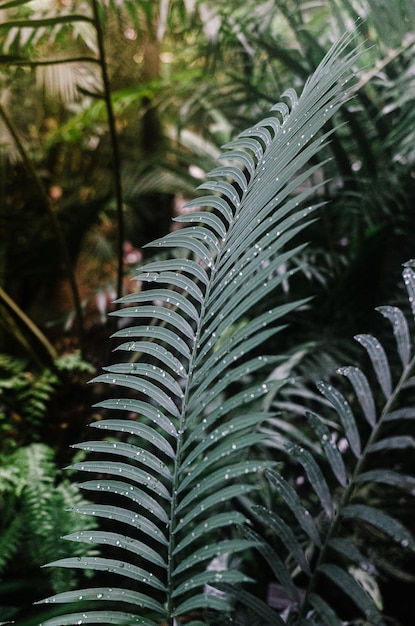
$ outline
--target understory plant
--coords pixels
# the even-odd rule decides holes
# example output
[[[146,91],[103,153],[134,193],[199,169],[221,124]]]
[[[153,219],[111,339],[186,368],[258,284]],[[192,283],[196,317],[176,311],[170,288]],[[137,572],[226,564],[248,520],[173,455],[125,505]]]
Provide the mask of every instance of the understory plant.
[[[90,364],[83,360],[78,352],[74,352],[54,357],[50,367],[36,368],[30,360],[0,353],[0,432],[1,436],[0,455],[6,456],[17,449],[35,442],[43,441],[44,433],[52,426],[48,422],[53,398],[64,386],[81,375],[94,373],[94,369]]]
[[[45,562],[68,554],[67,548],[60,540],[61,536],[71,531],[75,522],[79,526],[80,519],[75,520],[76,514],[69,509],[86,503],[86,499],[75,484],[70,481],[69,476],[62,478],[62,471],[56,466],[54,449],[42,443],[33,443],[20,448],[9,455],[0,452],[0,621],[13,618],[18,614],[23,594],[27,603],[52,590],[58,592],[79,583],[79,572],[55,568],[38,571]],[[97,553],[93,546],[74,543],[71,553],[77,556]],[[84,530],[96,528],[96,521],[92,518],[86,518],[80,521]]]
[[[45,433],[56,433],[57,424],[51,420],[56,418],[52,409],[54,400],[64,386],[86,372],[90,375],[95,370],[76,353],[57,356],[51,367],[39,369],[27,359],[0,354],[0,579],[0,622],[15,616],[21,611],[22,597],[27,605],[51,590],[59,591],[79,583],[79,572],[57,569],[39,571],[39,567],[46,562],[68,554],[67,547],[59,540],[62,535],[70,532],[75,522],[75,513],[65,510],[87,502],[85,498],[76,485],[58,467],[61,463],[56,457],[56,449],[45,442]],[[94,548],[88,545],[74,544],[72,555],[95,554]],[[92,518],[83,518],[84,529],[95,527],[96,521]]]

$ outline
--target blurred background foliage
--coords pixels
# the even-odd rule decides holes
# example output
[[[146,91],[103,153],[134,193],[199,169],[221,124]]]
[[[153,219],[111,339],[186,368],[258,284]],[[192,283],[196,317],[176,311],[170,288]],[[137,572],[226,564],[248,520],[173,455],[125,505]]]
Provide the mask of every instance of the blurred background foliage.
[[[0,556],[0,620],[22,613],[33,595],[20,596],[40,563],[52,559],[51,554],[34,556],[23,521],[30,503],[30,465],[36,457],[44,473],[38,476],[38,493],[54,484],[60,490],[48,501],[47,510],[61,510],[63,500],[82,496],[63,480],[58,468],[69,461],[68,445],[79,438],[94,414],[90,406],[102,390],[86,384],[90,370],[109,362],[113,324],[107,317],[115,297],[140,287],[131,280],[139,263],[151,253],[142,246],[171,229],[171,221],[212,166],[221,146],[264,114],[288,86],[299,90],[333,42],[346,31],[354,30],[365,50],[356,69],[357,85],[338,115],[326,161],[314,176],[327,182],[316,201],[328,203],[319,210],[319,220],[306,233],[310,245],[294,263],[299,270],[284,289],[290,298],[314,295],[313,305],[291,317],[289,329],[269,351],[287,356],[284,373],[301,375],[302,385],[325,376],[351,352],[349,339],[355,332],[382,331],[373,316],[373,308],[381,303],[402,304],[401,263],[415,256],[413,240],[415,229],[415,3],[409,0],[213,0],[2,0],[0,4],[0,317],[0,509],[0,546],[14,529],[9,553]],[[54,577],[44,574],[45,585],[51,585]]]

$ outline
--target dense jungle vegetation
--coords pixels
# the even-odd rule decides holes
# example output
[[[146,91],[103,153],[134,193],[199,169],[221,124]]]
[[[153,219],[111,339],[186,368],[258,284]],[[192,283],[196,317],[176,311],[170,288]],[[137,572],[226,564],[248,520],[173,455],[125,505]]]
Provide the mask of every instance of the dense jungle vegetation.
[[[0,435],[0,623],[31,625],[97,624],[281,626],[412,626],[415,622],[414,418],[415,212],[415,4],[408,0],[0,0]],[[93,477],[79,485],[82,471]]]

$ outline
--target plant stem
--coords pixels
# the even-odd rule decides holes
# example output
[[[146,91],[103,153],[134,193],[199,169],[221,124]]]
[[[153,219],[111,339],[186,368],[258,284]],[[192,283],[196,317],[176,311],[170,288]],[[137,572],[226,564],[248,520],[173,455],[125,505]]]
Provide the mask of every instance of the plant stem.
[[[73,268],[69,251],[62,228],[56,213],[54,210],[47,192],[43,183],[39,177],[32,162],[29,158],[13,122],[2,105],[0,103],[0,115],[12,137],[18,150],[24,165],[31,177],[40,198],[49,216],[63,259],[64,265],[71,290],[76,317],[79,347],[83,358],[85,358],[83,314],[79,292]]]
[[[115,119],[111,96],[110,82],[107,69],[103,31],[101,21],[99,14],[98,0],[92,0],[93,16],[93,21],[96,32],[99,54],[99,62],[101,70],[104,90],[103,95],[107,111],[109,132],[112,149],[113,175],[115,194],[118,229],[117,242],[117,298],[121,298],[123,294],[123,252],[124,232],[123,197],[121,177],[121,163],[118,139],[116,131]]]
[[[47,359],[47,366],[53,367],[57,356],[55,349],[42,332],[36,325],[20,308],[0,286],[0,304],[4,306],[7,313],[11,315],[11,321],[17,320],[28,332],[30,336],[34,338],[35,342],[39,344]],[[42,365],[43,360],[39,358],[38,351],[31,349],[31,346],[23,339],[21,342],[32,355],[35,361]]]

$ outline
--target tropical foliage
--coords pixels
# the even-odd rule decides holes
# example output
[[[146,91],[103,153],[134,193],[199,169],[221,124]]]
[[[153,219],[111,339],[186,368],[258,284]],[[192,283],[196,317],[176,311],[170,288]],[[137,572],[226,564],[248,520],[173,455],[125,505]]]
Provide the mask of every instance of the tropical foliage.
[[[337,374],[348,379],[354,392],[342,394],[337,384],[320,381],[316,386],[326,401],[317,412],[309,410],[307,416],[311,433],[307,441],[304,428],[301,446],[295,436],[290,436],[283,447],[290,461],[281,468],[266,470],[267,478],[278,496],[275,509],[271,510],[261,505],[255,505],[252,510],[253,518],[267,530],[269,540],[250,529],[245,529],[245,537],[258,541],[260,552],[268,563],[282,589],[279,593],[279,608],[285,608],[285,620],[279,619],[266,606],[262,606],[251,596],[239,592],[238,598],[253,610],[251,624],[284,624],[315,624],[338,625],[352,621],[359,615],[364,616],[367,624],[384,624],[382,598],[377,581],[381,578],[378,573],[387,571],[385,550],[392,564],[398,550],[415,552],[415,537],[395,516],[407,517],[414,493],[415,477],[406,473],[411,467],[404,460],[397,466],[393,459],[397,452],[413,447],[414,441],[404,424],[415,417],[412,404],[414,356],[408,321],[401,309],[393,306],[382,306],[377,309],[391,324],[396,344],[389,358],[377,337],[362,333],[354,338],[366,349],[373,371],[368,378],[358,366],[339,367]],[[413,261],[404,269],[403,278],[414,317],[415,274]]]
[[[0,536],[0,620],[12,618],[19,613],[23,593],[27,603],[34,601],[40,592],[47,594],[50,589],[61,590],[74,585],[79,580],[74,572],[59,570],[39,570],[44,563],[60,554],[68,554],[60,541],[61,536],[70,531],[75,522],[75,514],[66,510],[86,502],[77,486],[70,481],[70,475],[63,476],[59,467],[64,459],[73,458],[68,452],[56,459],[56,446],[69,426],[72,430],[76,424],[67,424],[68,417],[61,412],[58,421],[53,414],[53,404],[63,400],[68,389],[79,390],[93,370],[90,365],[82,361],[77,353],[56,358],[52,367],[39,370],[30,366],[27,359],[0,355],[0,503],[1,511]],[[93,552],[88,546],[74,546],[73,553],[79,555]],[[82,523],[86,529],[95,527],[94,519],[84,519]],[[33,589],[34,579],[37,583]]]
[[[367,359],[348,337],[374,331],[387,356],[394,382],[406,367],[395,361],[389,335],[372,311],[381,302],[389,302],[409,318],[399,266],[413,254],[413,143],[414,9],[412,0],[264,0],[233,4],[223,0],[98,1],[4,0],[0,3],[1,87],[0,219],[6,233],[0,256],[0,325],[1,357],[0,404],[2,466],[18,480],[6,483],[8,519],[13,519],[13,507],[23,506],[27,473],[25,455],[46,455],[49,477],[38,489],[67,485],[56,468],[72,460],[68,445],[83,438],[91,404],[103,397],[125,397],[124,432],[114,413],[121,403],[107,398],[99,410],[108,428],[90,460],[78,459],[86,470],[98,469],[98,479],[84,483],[91,503],[78,506],[95,525],[93,547],[82,533],[62,545],[67,554],[90,554],[74,568],[89,563],[93,589],[115,585],[103,564],[114,560],[155,575],[168,591],[126,581],[123,588],[137,592],[136,605],[111,599],[104,609],[139,614],[138,603],[156,602],[142,614],[157,624],[188,608],[185,618],[207,622],[227,619],[230,596],[210,594],[218,566],[237,594],[247,589],[261,598],[267,586],[280,597],[276,610],[291,621],[363,620],[365,612],[392,612],[401,626],[414,623],[408,600],[413,561],[383,529],[369,524],[355,508],[355,516],[330,523],[321,504],[366,505],[411,526],[409,419],[371,423],[365,420],[361,394],[342,392],[351,408],[345,432],[343,414],[329,413],[330,399],[314,390],[319,379],[329,380],[333,390],[344,388],[331,374],[343,362],[352,362],[359,372],[369,372]],[[314,138],[295,155],[292,143],[281,150],[279,132],[299,126],[296,113],[312,92],[309,78],[334,42],[353,30],[353,43],[345,41],[344,57],[360,44],[360,57],[353,62],[354,82],[345,89],[350,97],[317,124]],[[156,526],[168,544],[137,532],[132,551],[106,545],[103,534],[129,536],[135,529],[100,516],[104,502],[118,511],[125,506]],[[107,476],[102,467],[146,469],[131,458],[137,448],[168,495],[161,499],[149,488],[132,484],[132,497],[121,502],[124,478]],[[110,351],[122,337],[126,342],[113,354],[121,360],[87,387],[83,376],[60,370],[60,355],[77,349],[97,366],[114,361]],[[358,579],[373,600],[360,599],[349,614],[337,600],[339,591],[323,570],[326,564],[341,569],[345,589]],[[17,555],[28,554],[32,573],[35,553],[21,536],[3,570],[0,593],[17,584],[15,616],[34,575],[23,584],[8,573]],[[322,422],[337,443],[353,493],[330,471],[330,459],[315,436]],[[234,496],[226,503],[217,496],[206,515],[213,527],[203,528],[186,514],[222,485],[227,468],[237,473],[227,480]],[[235,621],[252,626],[259,603],[252,614],[246,592],[236,603]],[[73,559],[64,570],[41,570],[50,591],[60,575],[71,588]],[[82,619],[97,619],[102,604],[83,600],[71,608]],[[372,471],[396,476],[395,484],[357,483],[353,477]],[[315,521],[323,554],[315,535],[309,536],[295,515],[300,503]],[[399,448],[368,453],[365,443],[375,434],[395,441]],[[315,493],[306,468],[322,468],[328,491]],[[289,523],[296,539],[282,547],[272,524]],[[250,544],[259,541],[271,555],[271,544],[284,565],[268,564]],[[325,548],[329,531],[350,544],[349,554]],[[386,401],[369,373],[367,386],[380,413]],[[405,385],[394,397],[398,406],[411,406],[411,377]],[[64,609],[57,600],[38,608],[39,621]],[[232,221],[247,204],[262,223]],[[256,122],[285,90],[284,100],[262,125]],[[55,519],[64,500],[56,495],[44,506]],[[62,557],[61,545],[51,540],[44,561]],[[225,412],[238,434],[224,433],[222,445],[214,437],[225,428]],[[275,476],[288,494],[293,486],[300,500],[285,502]],[[239,134],[216,167],[219,146]],[[271,253],[260,239],[279,230]],[[250,536],[228,524],[249,519]],[[143,512],[135,501],[138,493],[153,505]],[[241,422],[239,405],[253,392],[252,405],[246,404]],[[108,319],[115,297],[124,308]],[[179,586],[200,575],[192,592]],[[131,281],[136,265],[144,259],[138,280]],[[171,533],[160,522],[164,515],[172,519]],[[361,458],[356,456],[356,428],[362,445]],[[343,59],[332,57],[328,65],[340,69]],[[273,145],[281,151],[274,163],[269,160]],[[406,476],[404,490],[398,488],[398,471]],[[203,440],[203,418],[213,441]],[[323,113],[316,101],[312,123]],[[333,96],[338,105],[342,98],[333,82]],[[277,333],[278,315],[288,327]],[[188,209],[182,207],[187,197],[197,197]],[[295,559],[304,550],[303,571]],[[80,600],[72,591],[60,600]],[[157,408],[167,421],[155,423]],[[279,198],[276,207],[267,204],[273,194]],[[205,182],[194,194],[195,178]],[[133,552],[146,549],[146,560]],[[307,218],[305,208],[319,209]],[[223,247],[229,236],[232,253]],[[195,346],[192,336],[204,332]],[[181,215],[171,228],[171,215]],[[156,237],[156,247],[143,246]],[[139,430],[134,420],[142,410]]]
[[[84,504],[85,500],[76,485],[71,483],[68,475],[63,480],[54,461],[54,449],[38,442],[21,448],[9,455],[1,454],[0,481],[0,498],[2,514],[0,528],[0,575],[3,581],[0,585],[1,615],[2,620],[14,617],[19,610],[20,597],[23,592],[32,602],[41,589],[45,593],[52,588],[59,591],[80,583],[75,571],[56,570],[44,571],[40,570],[44,563],[60,554],[68,554],[68,550],[62,547],[61,537],[72,529],[75,522],[79,527],[79,521],[69,509]],[[83,545],[75,545],[70,552],[75,555],[93,554],[93,548]],[[95,528],[95,520],[85,518],[80,525],[84,530]],[[33,580],[37,581],[36,593],[33,593]]]
[[[145,264],[136,279],[150,284],[144,291],[123,297],[117,316],[138,321],[138,325],[117,330],[116,336],[127,339],[118,349],[139,354],[140,358],[110,366],[94,380],[127,389],[127,394],[100,402],[102,408],[136,414],[139,421],[109,418],[93,424],[100,430],[119,433],[119,439],[110,438],[75,445],[96,457],[74,465],[74,469],[101,475],[81,484],[84,490],[106,494],[100,502],[75,508],[79,513],[109,520],[111,531],[74,532],[66,538],[76,542],[113,547],[113,556],[68,558],[53,562],[52,566],[93,569],[107,574],[107,585],[62,593],[47,600],[54,603],[86,600],[82,611],[46,620],[47,625],[99,622],[157,624],[164,620],[171,625],[182,616],[195,612],[194,624],[217,623],[231,611],[228,597],[210,592],[208,587],[231,589],[249,579],[236,568],[208,568],[212,557],[232,556],[255,544],[255,536],[247,529],[245,538],[236,536],[233,529],[244,524],[244,517],[229,505],[257,487],[251,478],[265,468],[315,545],[322,548],[320,537],[310,515],[298,504],[295,492],[272,468],[272,461],[260,460],[256,451],[263,438],[257,427],[266,417],[254,404],[278,384],[271,381],[251,384],[221,401],[220,396],[243,378],[259,372],[274,359],[255,355],[265,341],[281,329],[275,322],[302,302],[285,303],[252,318],[246,318],[253,304],[279,287],[287,276],[279,271],[299,250],[292,240],[310,222],[308,201],[319,186],[298,190],[319,166],[304,167],[316,155],[331,133],[318,134],[340,107],[356,56],[347,38],[334,46],[307,82],[299,99],[292,89],[283,94],[288,101],[274,106],[271,115],[227,145],[222,161],[201,187],[216,192],[187,204],[199,209],[175,220],[187,226],[153,242],[153,246],[181,250],[179,257]],[[372,508],[350,503],[351,492],[339,451],[327,436],[328,459],[345,491],[340,516],[362,519],[392,533],[396,539],[409,541],[399,525]],[[338,519],[328,487],[310,453],[292,448],[290,454],[304,464],[332,525],[328,538],[337,539]],[[321,387],[338,409],[354,454],[361,460],[360,438],[350,412],[340,402],[332,387]],[[340,568],[317,561],[317,569],[344,586],[344,578],[355,580]],[[270,623],[284,623],[274,612],[268,611]],[[353,479],[365,482],[360,463]],[[364,384],[356,372],[351,380]],[[299,624],[307,614],[300,610]]]

